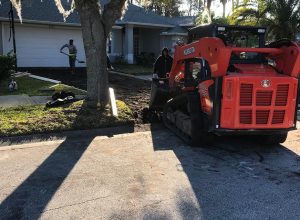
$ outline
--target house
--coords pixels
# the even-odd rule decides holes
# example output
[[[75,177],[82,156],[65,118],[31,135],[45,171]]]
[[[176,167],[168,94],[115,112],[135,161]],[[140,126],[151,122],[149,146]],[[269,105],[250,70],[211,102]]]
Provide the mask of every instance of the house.
[[[296,36],[296,40],[299,44],[300,42],[300,34],[299,32]]]
[[[74,39],[74,43],[77,47],[78,51],[78,59],[83,60],[85,59],[79,16],[76,12],[70,15],[65,22],[59,13],[53,0],[51,1],[23,1],[22,12],[23,22],[21,25],[15,12],[15,27],[16,37],[17,59],[19,67],[64,67],[68,66],[68,62],[65,56],[59,52],[60,48],[63,44],[67,43],[69,39]],[[187,28],[194,26],[194,17],[184,17],[168,18],[157,15],[153,12],[149,12],[140,7],[130,3],[126,12],[122,19],[118,20],[113,27],[112,32],[107,43],[107,51],[111,59],[114,60],[119,57],[123,57],[129,64],[135,63],[135,57],[142,52],[149,53],[153,53],[156,57],[160,52],[161,48],[166,47],[171,49],[178,40],[186,41],[187,35]],[[0,54],[7,54],[13,48],[9,18],[8,13],[10,9],[9,1],[2,1],[2,5],[0,5]],[[65,0],[64,3],[66,7],[70,4]],[[83,66],[86,64],[78,64],[78,66]]]

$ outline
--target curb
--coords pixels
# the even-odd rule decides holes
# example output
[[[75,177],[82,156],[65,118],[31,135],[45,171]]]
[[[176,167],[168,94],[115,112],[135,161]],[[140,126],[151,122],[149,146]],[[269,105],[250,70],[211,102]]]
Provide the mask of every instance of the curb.
[[[60,84],[66,85],[67,86],[72,87],[77,90],[81,92],[87,93],[87,91],[73,86],[67,85],[69,84],[59,83]],[[55,88],[53,87],[57,86],[57,83],[56,85],[51,86],[48,88]]]
[[[147,82],[151,82],[151,80],[143,79],[139,77],[129,74],[115,71],[109,71],[109,72],[117,75],[124,76],[126,77],[135,79],[140,80]]]
[[[28,76],[32,78],[44,81],[51,82],[56,84],[60,84],[62,82],[60,81],[59,81],[51,79],[45,77],[37,76],[38,75],[29,74]]]
[[[128,125],[123,125],[112,127],[94,129],[86,130],[76,130],[57,132],[49,133],[35,134],[19,136],[4,137],[0,137],[0,152],[2,147],[8,147],[12,145],[33,144],[38,142],[62,140],[69,138],[76,140],[77,139],[89,137],[100,137],[98,136],[114,137],[112,136],[128,133],[132,133],[163,129],[163,126],[160,124],[153,124],[155,125],[147,124],[142,124],[138,125],[130,124],[126,124]]]
[[[111,137],[117,134],[128,133],[133,133],[134,131],[134,126],[128,125],[124,125],[122,126],[112,127],[95,129],[87,130],[77,130],[65,131],[49,133],[36,134],[17,136],[5,137],[1,137],[0,140],[0,147],[6,146],[23,144],[28,143],[33,143],[42,141],[46,141],[61,140],[68,138],[72,138],[76,139],[85,137],[102,136],[106,136]]]

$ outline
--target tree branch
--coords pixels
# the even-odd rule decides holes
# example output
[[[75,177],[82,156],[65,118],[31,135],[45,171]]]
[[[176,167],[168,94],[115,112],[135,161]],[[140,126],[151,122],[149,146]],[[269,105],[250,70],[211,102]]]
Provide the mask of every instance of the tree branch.
[[[110,2],[104,6],[104,9],[102,15],[103,23],[105,26],[105,32],[108,33],[111,31],[112,27],[116,21],[117,20],[122,17],[124,11],[126,10],[127,6],[126,0],[110,0]]]

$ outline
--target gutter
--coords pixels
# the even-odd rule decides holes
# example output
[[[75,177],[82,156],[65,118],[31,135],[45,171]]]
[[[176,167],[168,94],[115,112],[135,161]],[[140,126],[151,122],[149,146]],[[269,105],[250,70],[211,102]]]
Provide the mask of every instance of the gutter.
[[[72,23],[58,22],[44,21],[40,21],[27,19],[23,19],[21,23],[19,19],[16,19],[15,22],[16,23],[23,24],[35,24],[52,25],[60,26],[75,27],[81,27],[81,24],[77,23]],[[0,21],[7,22],[9,22],[9,19],[5,17],[0,17]],[[121,29],[123,28],[117,25],[114,25],[113,28],[116,29]]]
[[[22,19],[22,23],[27,24],[38,24],[55,25],[62,26],[77,27],[81,27],[81,24],[77,23],[70,23],[60,22],[42,21],[26,19]],[[112,27],[116,29],[121,29],[123,28],[118,25],[124,25],[128,24],[139,25],[159,27],[167,27],[172,28],[170,27],[175,27],[174,25],[156,24],[152,23],[134,22],[116,22],[116,23],[117,24]],[[4,17],[0,17],[0,21],[9,22],[9,19]],[[20,20],[18,19],[15,20],[16,23],[20,23]]]
[[[190,24],[179,24],[180,27],[194,27],[197,25],[193,23],[188,23]]]
[[[175,27],[174,25],[160,24],[151,23],[135,22],[116,22],[116,24],[123,25],[129,24],[136,25],[150,26],[153,27],[165,27],[170,28]]]
[[[178,33],[174,32],[174,33],[163,32],[159,35],[166,36],[170,36],[174,35],[179,36],[188,36],[188,33]]]

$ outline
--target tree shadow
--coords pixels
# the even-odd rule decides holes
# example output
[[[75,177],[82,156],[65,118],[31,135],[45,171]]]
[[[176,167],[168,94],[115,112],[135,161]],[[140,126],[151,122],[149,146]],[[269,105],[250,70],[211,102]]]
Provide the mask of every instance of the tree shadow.
[[[130,133],[134,132],[134,125],[122,125],[124,126],[117,127],[113,127],[103,128],[88,130],[81,130],[63,131],[58,133],[54,133],[36,134],[20,136],[8,137],[1,137],[0,142],[0,148],[3,147],[13,145],[18,145],[22,144],[39,142],[44,141],[62,140],[63,139],[75,137],[77,138],[81,137],[96,136],[106,136],[111,137],[117,134]]]
[[[84,127],[82,128],[77,126],[77,122],[81,121],[85,121],[90,122],[85,119],[86,115],[95,113],[96,110],[100,116],[105,113],[98,110],[93,109],[87,112],[87,109],[82,106],[86,106],[86,101],[84,100],[82,105],[79,111],[76,116],[76,118],[73,123],[73,127],[69,130],[58,130],[53,132],[32,134],[19,136],[0,137],[0,148],[3,146],[15,145],[45,141],[58,140],[75,137],[77,138],[82,137],[106,136],[110,137],[117,134],[130,133],[134,132],[134,122],[120,124],[117,126],[109,127],[109,123],[106,127],[101,128],[97,128],[97,127],[90,129]],[[67,108],[74,103],[67,103],[59,107]]]
[[[178,167],[186,174],[191,186],[194,196],[197,200],[198,206],[193,202],[186,199],[189,197],[186,192],[179,192],[182,194],[176,202],[182,219],[296,219],[300,219],[300,206],[299,202],[300,196],[299,192],[300,186],[300,158],[298,154],[281,145],[267,147],[250,137],[217,137],[212,146],[200,146],[197,148],[192,148],[184,143],[168,131],[158,131],[154,129],[151,131],[154,151],[162,151],[169,150],[173,151],[179,161]]]
[[[87,131],[86,132],[80,131],[74,134],[65,137],[65,139],[30,175],[9,195],[6,198],[0,205],[0,219],[39,219],[47,205],[78,162],[91,143],[97,135],[101,134],[101,132],[95,130],[91,132]],[[133,127],[126,127],[118,129],[112,128],[102,130],[102,133],[108,136],[112,136],[116,134],[131,132],[133,131]]]
[[[56,148],[54,152],[20,185],[0,204],[0,213],[2,219],[38,219],[42,213],[42,212],[48,203],[79,160],[94,138],[89,137],[79,142],[75,142],[68,138]]]

